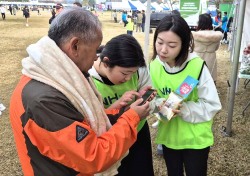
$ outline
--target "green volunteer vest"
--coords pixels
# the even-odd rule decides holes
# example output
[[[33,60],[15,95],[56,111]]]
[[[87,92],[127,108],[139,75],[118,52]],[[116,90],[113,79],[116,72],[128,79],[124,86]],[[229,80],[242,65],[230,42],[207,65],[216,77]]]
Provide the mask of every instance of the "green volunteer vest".
[[[134,21],[133,23],[131,19],[128,19],[128,23],[126,25],[126,29],[129,31],[133,31],[134,27]]]
[[[93,78],[95,85],[97,89],[101,94],[103,98],[103,103],[105,108],[107,108],[121,97],[126,91],[133,90],[138,91],[138,74],[137,72],[133,74],[130,80],[124,83],[117,85],[108,85],[97,79]],[[146,118],[139,123],[139,124],[137,128],[137,132],[138,130],[139,132],[144,125],[146,121]]]
[[[158,128],[158,132],[156,138],[156,144],[163,144],[169,148],[176,149],[201,149],[213,145],[212,120],[207,122],[199,123],[195,124],[183,121],[182,118],[177,116],[166,123],[160,122]],[[153,85],[157,90],[158,95],[163,98],[167,98],[171,91],[175,91],[188,75],[192,76],[194,78],[199,79],[200,74],[202,69],[204,65],[204,61],[199,57],[193,59],[188,62],[184,69],[176,73],[168,73],[163,66],[157,59],[153,60],[150,64],[150,73]],[[190,94],[185,101],[198,101],[198,92],[196,87]]]

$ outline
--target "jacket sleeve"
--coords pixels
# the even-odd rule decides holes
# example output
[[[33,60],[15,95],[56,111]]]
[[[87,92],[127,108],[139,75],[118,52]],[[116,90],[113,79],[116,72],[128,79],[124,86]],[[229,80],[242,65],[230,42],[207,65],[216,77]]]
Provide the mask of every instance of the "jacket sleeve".
[[[24,125],[24,131],[32,143],[39,151],[43,155],[51,159],[75,170],[83,174],[94,174],[105,170],[121,158],[136,140],[137,136],[137,132],[136,128],[140,120],[138,115],[135,111],[131,109],[122,114],[115,124],[109,130],[98,137],[88,124],[84,121],[76,120],[79,113],[73,108],[61,103],[55,103],[52,104],[45,101],[33,102],[32,109],[28,114],[31,116]],[[118,111],[112,111],[108,113],[115,113]],[[61,126],[61,128],[55,128],[55,126]],[[60,123],[66,123],[63,125]]]
[[[117,121],[118,119],[122,114],[123,113],[125,112],[119,109],[105,109],[105,111],[108,117],[111,124],[114,125]]]

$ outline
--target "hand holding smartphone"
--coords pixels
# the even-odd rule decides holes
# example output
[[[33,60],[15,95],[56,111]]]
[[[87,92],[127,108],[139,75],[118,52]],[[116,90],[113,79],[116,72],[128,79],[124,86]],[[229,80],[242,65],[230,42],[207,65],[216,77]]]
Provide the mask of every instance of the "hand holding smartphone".
[[[139,104],[142,105],[146,103],[147,101],[151,101],[156,95],[157,94],[156,90],[151,88],[152,89],[149,89],[144,93],[142,97],[143,99],[142,103]]]
[[[151,89],[148,89],[143,95],[142,97],[143,101],[138,105],[140,106],[144,104],[148,101],[150,101],[156,96],[157,92],[155,89],[149,88]],[[125,107],[124,110],[125,111],[127,111],[130,107],[130,105],[129,105]]]

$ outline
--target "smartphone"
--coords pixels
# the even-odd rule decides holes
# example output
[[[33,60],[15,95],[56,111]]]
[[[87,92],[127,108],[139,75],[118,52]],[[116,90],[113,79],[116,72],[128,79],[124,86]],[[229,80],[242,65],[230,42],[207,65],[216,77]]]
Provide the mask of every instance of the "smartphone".
[[[149,101],[150,98],[152,94],[156,92],[156,90],[154,89],[149,89],[144,93],[143,97],[142,95],[143,101],[138,105],[143,105],[144,104],[148,101]],[[130,104],[125,107],[124,108],[124,112],[128,110],[129,108],[130,110]]]
[[[148,101],[149,101],[150,98],[152,94],[156,93],[156,90],[154,89],[149,89],[143,94],[142,98],[143,98],[142,104],[141,102],[139,105],[143,105],[144,104]]]

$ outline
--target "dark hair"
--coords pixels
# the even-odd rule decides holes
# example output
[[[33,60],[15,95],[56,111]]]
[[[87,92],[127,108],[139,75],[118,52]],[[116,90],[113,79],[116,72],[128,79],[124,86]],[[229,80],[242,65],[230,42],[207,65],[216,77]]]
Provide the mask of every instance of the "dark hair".
[[[139,43],[138,42],[133,36],[125,34],[123,34],[117,36],[113,38],[105,45],[100,54],[100,56],[101,62],[105,63],[111,68],[115,67],[113,66],[118,66],[127,68],[132,67],[141,67],[146,66],[146,64],[144,58],[143,52]],[[110,59],[107,61],[103,61],[104,57],[108,57]],[[100,50],[100,46],[99,49],[97,50]]]
[[[221,12],[219,10],[217,13],[217,17],[220,15],[221,18]]]
[[[48,36],[60,47],[73,37],[77,37],[81,39],[87,44],[100,40],[102,40],[102,37],[101,24],[98,18],[96,18],[92,12],[83,9],[78,7],[74,7],[64,10],[58,15],[56,17],[52,22],[50,28],[48,32]],[[74,26],[74,28],[71,27]]]
[[[173,10],[172,13],[173,14],[177,15],[181,15],[179,11],[177,10]]]
[[[231,27],[230,26],[233,21],[233,17],[230,17],[228,21],[227,27]]]
[[[73,4],[79,7],[82,7],[82,4],[79,2],[74,2]]]
[[[197,32],[199,30],[212,30],[213,28],[212,23],[212,19],[210,15],[208,14],[201,14],[200,16],[199,14],[199,19],[197,28]]]
[[[100,55],[103,50],[105,46],[104,45],[100,45],[97,50],[96,53]]]
[[[192,34],[190,29],[187,23],[180,15],[175,15],[172,14],[168,15],[162,19],[156,29],[154,34],[153,47],[153,55],[152,60],[154,60],[157,54],[155,44],[156,41],[159,33],[167,31],[171,31],[173,32],[180,37],[182,44],[180,52],[176,58],[175,59],[176,65],[179,66],[181,65],[187,60],[189,52],[193,52],[194,47],[194,43]]]

